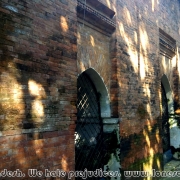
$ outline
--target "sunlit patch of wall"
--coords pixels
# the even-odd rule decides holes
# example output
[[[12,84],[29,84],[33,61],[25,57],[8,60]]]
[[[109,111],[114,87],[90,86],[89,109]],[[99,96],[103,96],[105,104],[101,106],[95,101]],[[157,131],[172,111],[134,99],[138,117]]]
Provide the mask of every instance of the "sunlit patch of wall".
[[[159,0],[151,0],[152,8],[152,12],[156,12],[154,11],[158,10]]]
[[[163,55],[162,56],[161,54],[159,59],[161,63],[160,62],[160,66],[162,74],[162,75],[165,74],[169,80],[171,87],[173,87],[173,83],[172,81],[173,77],[172,76],[173,72],[173,68],[176,68],[174,67],[173,67],[176,63],[175,64],[176,58],[175,56],[172,58],[167,57]]]
[[[76,40],[76,3],[69,0],[65,0],[52,3],[51,1],[32,1],[28,3],[25,1],[21,1],[17,4],[13,1],[6,2],[4,1],[0,3],[1,7],[0,16],[1,25],[0,40],[1,40],[0,47],[0,119],[2,123],[0,123],[1,161],[5,161],[1,165],[0,170],[6,168],[12,170],[19,169],[26,173],[28,169],[35,167],[44,171],[45,167],[53,171],[54,167],[61,169],[63,164],[65,164],[64,169],[74,170],[74,142],[74,126],[76,118],[76,79],[77,75],[76,62],[77,43]],[[65,153],[65,157],[61,156]]]
[[[0,99],[0,110],[1,124],[0,128],[1,130],[18,129],[22,128],[22,118],[24,114],[24,109],[25,107],[23,101],[23,89],[28,87],[26,87],[21,85],[17,80],[17,77],[18,79],[20,75],[15,65],[11,62],[7,62],[7,67],[3,69],[1,69],[0,80],[1,84],[0,82],[1,91],[0,94],[1,94]]]
[[[136,134],[130,134],[132,135],[126,137],[123,136],[122,144],[127,146],[126,147],[126,153],[125,157],[121,155],[121,159],[122,167],[129,170],[143,170],[149,172],[150,174],[152,173],[152,169],[156,169],[157,167],[160,171],[162,168],[162,162],[161,139],[159,143],[160,134],[159,131],[159,126],[156,121],[147,121],[142,131]],[[123,154],[124,154],[125,147],[123,148],[122,146]],[[133,149],[137,149],[134,152]],[[124,140],[125,137],[125,141]]]
[[[176,58],[177,65],[176,63],[177,67],[178,77],[180,77],[180,49],[178,45],[177,49]],[[178,95],[180,95],[180,90],[178,90]],[[180,105],[180,99],[179,97],[179,102],[178,102]]]
[[[157,91],[155,80],[155,75],[154,77],[155,71],[156,59],[158,55],[158,48],[157,50],[158,45],[156,41],[156,36],[149,33],[149,28],[150,28],[153,33],[155,33],[156,32],[154,27],[151,23],[149,27],[147,23],[148,22],[140,22],[139,25],[139,41],[140,39],[139,63],[140,68],[139,70],[141,83],[142,85],[144,95],[144,102],[146,102],[146,108],[149,116],[148,119],[152,120],[158,117],[157,110],[154,106],[158,107],[158,104],[154,102],[156,101],[154,100],[158,98],[158,96],[155,92]]]
[[[100,75],[103,78],[106,85],[109,91],[110,85],[110,69],[111,71],[110,64],[110,55],[109,51],[110,45],[110,37],[100,33],[101,32],[96,31],[84,24],[78,23],[78,30],[77,34],[78,40],[77,38],[78,48],[77,60],[78,62],[78,74],[82,73],[84,71],[89,68],[94,68]]]
[[[130,11],[126,8],[128,7],[124,7],[123,10],[124,11],[123,14],[125,21],[126,19],[126,23],[128,26],[132,26],[132,21]]]
[[[180,48],[178,48],[177,57],[178,63],[177,63],[179,75],[180,77]]]
[[[133,35],[134,36],[130,37],[127,32],[125,32],[124,24],[120,22],[118,24],[118,29],[120,33],[121,37],[122,35],[123,40],[126,44],[127,47],[126,48],[127,51],[129,56],[130,56],[130,58],[131,64],[132,64],[136,74],[137,72],[138,74],[138,54],[136,46],[134,43],[134,40],[137,44],[137,35],[136,31],[133,31]]]
[[[68,23],[67,17],[61,16],[60,17],[60,26],[64,32],[67,32],[69,28]]]
[[[154,128],[152,123],[148,122],[148,128],[143,130],[144,138],[145,136],[146,146],[146,157],[151,157],[148,159],[150,160],[145,163],[143,163],[143,170],[149,172],[151,174],[152,174],[152,170],[154,165],[156,165],[160,170],[161,168],[160,160],[159,158],[155,158],[155,154],[159,153],[159,148],[161,143],[158,141],[160,140],[159,133],[159,129],[157,128],[155,128],[155,130],[154,134],[153,138],[155,138],[155,142],[156,143],[152,142],[151,136],[150,135],[152,131],[154,131],[154,130],[152,130]],[[154,162],[155,161],[157,162]]]
[[[81,59],[78,58],[79,68],[80,68],[80,72],[82,72],[86,70],[86,68],[83,62],[79,60]],[[77,38],[78,38],[77,42],[80,43],[83,41],[81,37],[81,36],[80,32],[77,32]]]
[[[111,7],[111,3],[110,0],[106,0],[106,3],[109,8]]]
[[[148,71],[149,62],[148,60],[149,44],[149,40],[146,29],[145,28],[143,24],[142,25],[141,24],[139,28],[140,44],[140,73],[141,81],[144,80],[145,80],[146,75]]]
[[[155,3],[154,1],[156,0],[152,0],[152,10],[154,13]]]
[[[32,119],[31,119],[34,123],[38,123],[38,125],[41,125],[44,121],[44,107],[42,103],[42,98],[45,98],[46,96],[45,90],[44,89],[41,84],[40,84],[33,80],[29,80],[28,85],[29,92],[31,96],[32,96],[34,100],[32,100],[31,105],[32,109],[31,107],[31,113]]]
[[[101,2],[111,9],[116,11],[116,6],[115,5],[117,0],[98,0]]]
[[[68,170],[69,172],[68,166],[67,157],[63,154],[61,161],[62,169],[67,172]]]
[[[158,55],[159,41],[158,29],[155,22],[158,18],[151,12],[157,12],[159,9],[158,1],[148,1],[148,3],[136,1],[136,3],[133,1],[131,5],[126,2],[119,1],[119,9],[118,16],[122,21],[117,22],[118,34],[121,37],[118,39],[121,47],[120,65],[120,75],[119,80],[120,92],[124,95],[121,96],[119,101],[120,107],[119,109],[122,120],[120,126],[122,140],[127,141],[128,137],[131,137],[134,132],[139,136],[143,136],[144,142],[134,145],[135,137],[131,142],[131,150],[124,150],[120,152],[127,155],[125,156],[128,158],[122,159],[122,166],[126,166],[128,164],[132,164],[139,161],[140,165],[143,160],[142,158],[149,158],[140,169],[151,171],[154,166],[161,170],[161,157],[156,157],[157,153],[162,153],[160,133],[158,119],[160,112],[158,112],[159,106],[158,88],[157,86],[158,74],[157,72],[159,67],[158,62]],[[147,114],[144,118],[139,118],[134,109],[138,104],[134,102],[142,103]],[[131,50],[133,44],[136,50],[137,59],[132,55]],[[137,80],[133,91],[131,79]],[[128,67],[132,65],[137,73],[133,73]],[[137,151],[141,152],[141,155],[133,151],[134,148]],[[146,132],[141,134],[141,130],[145,128]],[[146,149],[145,151],[140,150],[139,147]],[[128,99],[132,99],[129,105]],[[149,124],[147,130],[145,124]],[[127,149],[130,147],[125,143]],[[138,81],[135,75],[139,76]],[[127,105],[126,109],[122,108]],[[135,11],[133,11],[133,7],[135,7]],[[128,74],[124,73],[128,70]],[[130,78],[127,76],[131,74]],[[130,127],[131,131],[128,131]],[[123,163],[126,162],[126,165]],[[135,165],[134,168],[136,170]]]

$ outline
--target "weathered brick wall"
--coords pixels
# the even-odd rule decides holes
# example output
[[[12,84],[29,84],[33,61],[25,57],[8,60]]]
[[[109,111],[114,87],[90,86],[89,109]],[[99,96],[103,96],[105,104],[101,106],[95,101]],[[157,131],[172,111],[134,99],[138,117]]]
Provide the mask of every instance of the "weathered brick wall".
[[[2,0],[0,2],[0,143],[1,162],[0,170],[7,169],[14,170],[17,168],[25,172],[29,168],[36,168],[40,170],[49,169],[63,169],[66,171],[74,169],[74,132],[76,116],[76,78],[77,74],[76,63],[77,49],[76,32],[77,28],[76,24],[76,1],[66,0],[44,1],[22,1],[14,0],[10,1]]]
[[[103,34],[97,30],[92,29],[92,27],[89,27],[82,22],[82,23],[78,23],[78,30],[77,28],[78,36],[78,54],[77,58],[78,64],[78,74],[82,74],[81,73],[89,68],[92,68],[99,73],[99,74],[104,81],[105,84],[108,90],[110,90],[110,84],[111,66],[109,51],[110,42],[110,38],[107,34]]]
[[[175,60],[171,60],[171,65],[166,68],[162,67],[162,60],[159,54],[159,28],[163,29],[163,30],[176,40],[178,46],[180,40],[179,35],[178,19],[179,3],[178,1],[130,1],[118,0],[116,5],[118,10],[116,19],[117,23],[116,33],[117,37],[116,50],[117,48],[117,58],[119,94],[119,99],[118,103],[119,107],[119,115],[121,119],[120,127],[121,141],[121,161],[122,169],[145,169],[162,168],[161,163],[162,161],[161,156],[162,152],[161,135],[160,104],[160,88],[162,75],[166,74],[170,82],[172,89],[177,88],[177,83],[174,82],[174,67],[178,67]]]
[[[1,0],[0,5],[0,136],[0,147],[1,161],[0,170],[6,168],[11,170],[20,169],[26,172],[28,168],[36,168],[40,170],[49,169],[63,169],[67,171],[74,169],[74,134],[76,115],[76,87],[77,75],[91,66],[99,73],[108,89],[111,101],[111,117],[120,117],[121,155],[121,163],[122,169],[150,170],[154,168],[162,169],[162,157],[161,129],[160,110],[160,88],[162,75],[166,73],[174,94],[174,98],[179,104],[179,74],[180,68],[177,56],[169,61],[171,66],[163,65],[162,58],[159,54],[159,27],[176,40],[177,48],[180,49],[179,26],[179,0],[170,1],[166,0],[153,1],[137,0],[112,0],[102,1],[106,6],[115,11],[116,31],[109,36],[100,30],[95,30],[81,23],[77,24],[76,1],[67,0],[43,1],[35,0],[31,1]]]

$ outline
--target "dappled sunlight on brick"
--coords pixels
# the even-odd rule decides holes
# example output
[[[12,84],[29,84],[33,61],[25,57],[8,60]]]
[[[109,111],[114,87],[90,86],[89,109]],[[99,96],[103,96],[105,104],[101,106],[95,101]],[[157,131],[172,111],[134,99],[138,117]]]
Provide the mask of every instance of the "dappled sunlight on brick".
[[[147,132],[145,131],[147,130],[143,130],[143,132],[146,142],[149,148],[151,146],[149,137]]]
[[[150,148],[150,152],[149,150],[151,156],[153,157],[154,155],[154,149],[152,148]]]
[[[128,11],[127,7],[124,7],[123,11],[125,11],[123,13],[127,22],[127,23],[130,27],[132,24],[131,16],[129,10]]]
[[[111,8],[111,5],[110,0],[106,0],[106,3],[109,8]]]
[[[144,86],[145,91],[145,95],[150,99],[151,95],[150,88],[149,84],[145,84],[145,88]]]
[[[28,85],[29,90],[31,95],[34,96],[36,96],[37,99],[42,99],[40,98],[46,97],[46,94],[44,89],[41,84],[40,84],[33,80],[29,80]]]
[[[79,62],[79,66],[82,72],[86,70],[86,68],[83,62]]]
[[[137,45],[138,43],[138,36],[136,31],[134,31],[134,40]]]
[[[11,62],[8,66],[8,70],[1,70],[0,79],[1,84],[0,95],[0,120],[1,118],[0,126],[1,124],[0,130],[5,130],[14,129],[18,128],[18,129],[22,127],[22,119],[21,119],[24,114],[24,109],[25,107],[23,103],[23,89],[27,88],[26,87],[21,85],[18,81],[17,79],[19,76],[19,74],[15,67]]]
[[[161,163],[159,157],[157,160],[156,158],[156,163],[159,169],[161,169]]]
[[[179,54],[177,49],[177,55],[173,56],[174,57],[170,60],[172,61],[171,64],[172,68],[176,68],[177,62],[178,61],[179,63],[179,58],[178,54]]]
[[[162,99],[161,90],[159,88],[158,93],[158,94],[160,105],[159,103],[160,107],[160,113],[162,113]]]
[[[151,176],[152,174],[152,168],[153,162],[153,158],[152,158],[147,162],[143,163],[143,171],[145,171],[149,173]],[[152,178],[151,177],[147,177],[146,180],[151,180]]]
[[[130,57],[131,62],[135,71],[135,73],[138,73],[138,53],[136,49],[132,46],[132,48],[131,46],[128,50]]]
[[[78,0],[16,1],[5,0],[1,3],[0,14],[0,133],[0,151],[1,169],[7,169],[14,170],[19,169],[25,172],[29,169],[33,168],[44,171],[46,169],[52,170],[61,169],[67,172],[78,170],[83,159],[84,167],[91,168],[91,164],[99,163],[97,168],[102,167],[109,170],[134,171],[143,170],[151,173],[152,169],[163,170],[163,154],[172,145],[177,148],[180,143],[179,137],[180,133],[178,121],[180,108],[180,36],[179,10],[180,1],[154,0]],[[164,120],[171,125],[164,130]],[[78,152],[83,152],[83,156],[77,156]],[[85,79],[78,81],[82,74]],[[154,180],[149,177],[143,180]],[[167,147],[164,148],[164,139]],[[98,159],[102,155],[102,161]],[[78,103],[82,105],[80,109]],[[111,142],[111,132],[113,137]],[[85,155],[89,163],[85,160]],[[57,177],[48,177],[52,179]]]
[[[77,3],[67,0],[52,3],[52,1],[39,1],[33,2],[19,1],[18,5],[13,2],[2,2],[2,7],[0,11],[1,30],[0,37],[0,122],[1,166],[0,170],[5,169],[14,171],[18,169],[27,175],[24,179],[29,179],[27,173],[28,169],[33,168],[44,171],[46,169],[61,169],[61,157],[64,152],[64,147],[69,147],[69,142],[73,140],[72,131],[76,117],[76,89],[77,69],[76,65],[77,43],[76,33],[77,29],[76,8]],[[73,162],[73,154],[69,153],[62,162],[65,169],[69,168],[74,171]],[[26,16],[23,12],[27,12]]]
[[[133,46],[132,47],[132,42],[135,41],[137,44],[138,39],[137,41],[137,34],[138,33],[134,32],[134,40],[132,40],[131,39],[125,31],[124,29],[124,25],[121,23],[119,23],[119,29],[120,33],[124,40],[127,44],[128,48],[127,50],[130,57],[131,62],[133,66],[133,68],[136,74],[137,72],[138,74],[138,53],[137,49]],[[129,16],[130,18],[130,13]]]
[[[39,87],[37,83],[35,81],[31,80],[28,82],[28,83],[30,94],[34,96],[39,96]]]
[[[140,26],[140,30],[139,28],[140,34],[140,41],[141,49],[143,50],[140,52],[144,54],[142,55],[147,55],[147,51],[149,50],[149,40],[147,32],[144,27],[144,25]]]
[[[67,17],[61,16],[60,19],[60,25],[63,31],[66,32],[67,32],[69,28],[68,24]]]
[[[68,168],[67,157],[63,154],[61,161],[61,165],[63,170],[66,171],[68,171]]]
[[[150,117],[151,120],[152,118],[151,107],[149,103],[145,106],[147,107],[147,111]]]
[[[143,163],[143,170],[147,172],[151,175],[152,175],[153,164],[154,158],[154,150],[151,148],[150,147],[149,153],[151,157],[147,160],[149,161]],[[149,180],[152,178],[150,177],[146,178]]]
[[[154,13],[155,5],[155,0],[152,0],[152,10]]]
[[[44,89],[41,84],[34,82],[36,81],[30,80],[29,79],[28,86],[31,97],[32,95],[35,99],[32,101],[31,105],[32,109],[31,112],[32,118],[34,121],[35,123],[35,121],[39,123],[43,123],[44,121],[44,106],[42,102],[42,98],[47,96],[46,95],[46,94]]]
[[[146,76],[146,74],[148,71],[148,66],[150,66],[150,62],[147,59],[147,55],[149,51],[149,41],[147,33],[144,27],[144,25],[142,25],[139,27],[140,39],[140,74],[141,80],[144,80]]]
[[[178,47],[177,59],[178,57],[178,66],[179,78],[180,76],[180,55],[179,51],[180,49]]]
[[[39,149],[35,150],[36,154],[39,158],[43,158],[44,156],[44,150],[42,149]]]
[[[77,34],[78,42],[81,43],[81,41],[82,41],[80,32],[77,32]]]
[[[94,38],[91,34],[90,36],[90,41],[92,46],[95,46]]]
[[[35,149],[39,149],[43,148],[44,144],[44,140],[40,139],[36,139],[38,140],[35,140],[31,142],[33,146]]]
[[[42,102],[39,100],[34,100],[32,103],[32,113],[36,115],[38,117],[43,118],[44,116],[44,108]]]
[[[144,80],[146,76],[146,71],[145,73],[146,67],[144,58],[142,54],[140,54],[140,74],[141,80]]]
[[[109,61],[110,54],[109,50],[110,46],[109,47],[110,38],[107,36],[97,31],[95,31],[89,27],[84,24],[79,23],[78,26],[78,40],[77,38],[78,50],[77,58],[78,64],[78,74],[80,74],[84,71],[89,68],[92,68],[99,72],[99,74],[103,77],[104,81],[107,86],[109,91],[110,82],[109,81],[110,73],[106,73],[109,72],[111,67],[110,64],[110,59]]]
[[[120,22],[119,25],[119,30],[121,35],[127,44],[129,45],[131,42],[130,38],[128,36],[125,31],[123,23]]]
[[[159,134],[159,130],[157,128],[156,133],[156,138],[158,145],[160,143],[161,139],[160,135]]]
[[[167,72],[168,64],[166,62],[166,57],[164,55],[162,59],[162,64],[165,72],[166,70]]]

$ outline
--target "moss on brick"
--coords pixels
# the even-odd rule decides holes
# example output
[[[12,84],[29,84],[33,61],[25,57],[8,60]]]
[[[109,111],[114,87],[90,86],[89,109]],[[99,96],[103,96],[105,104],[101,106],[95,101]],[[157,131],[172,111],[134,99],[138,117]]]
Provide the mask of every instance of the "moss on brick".
[[[126,169],[121,169],[121,173],[122,177],[121,179],[125,179],[124,175],[124,171],[145,171],[151,173],[154,168],[157,171],[162,171],[163,167],[162,163],[163,161],[163,154],[159,153],[158,153],[153,156],[149,156],[149,157],[138,160],[132,164]],[[144,180],[144,177],[140,177],[136,178],[132,177],[134,178],[128,178],[131,179],[135,179],[142,180],[140,179]],[[153,177],[150,179],[154,180],[158,179],[157,177]],[[148,167],[149,165],[149,169],[148,169],[144,167]],[[160,164],[158,163],[161,162]]]

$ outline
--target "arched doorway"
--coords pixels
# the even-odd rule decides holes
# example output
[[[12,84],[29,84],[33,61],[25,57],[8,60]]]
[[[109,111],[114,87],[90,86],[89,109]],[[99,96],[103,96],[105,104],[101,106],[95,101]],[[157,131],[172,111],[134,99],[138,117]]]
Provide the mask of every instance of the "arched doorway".
[[[75,133],[75,171],[83,171],[86,169],[89,171],[94,171],[98,169],[109,171],[119,171],[120,161],[118,161],[119,145],[119,124],[118,118],[111,118],[109,97],[108,95],[108,91],[102,79],[98,73],[94,69],[90,68],[79,75],[77,83],[77,117]],[[92,179],[100,179],[95,177]],[[119,177],[114,179],[119,180]]]
[[[93,83],[89,77],[86,73],[82,73],[78,78],[77,89],[78,90],[77,109],[78,110],[77,115],[76,129],[75,138],[75,147],[76,155],[75,157],[76,165],[75,167],[76,171],[84,171],[84,169],[90,170],[92,171],[98,169],[103,168],[103,157],[105,156],[105,152],[103,146],[104,146],[103,141],[103,127],[102,120],[100,114],[100,95],[97,91]]]
[[[163,152],[163,156],[164,164],[171,160],[172,156],[171,149],[170,151],[170,147],[172,144],[172,138],[173,140],[172,133],[172,129],[171,125],[173,121],[173,118],[169,115],[174,114],[174,106],[172,93],[168,78],[166,78],[168,77],[164,74],[161,79],[161,98],[162,110],[161,114],[162,120],[162,134]]]
[[[161,82],[161,98],[162,102],[161,100],[162,104],[162,137],[163,149],[163,153],[164,153],[169,150],[170,150],[170,127],[169,120],[168,105],[168,100],[166,96],[165,90],[163,85]]]

